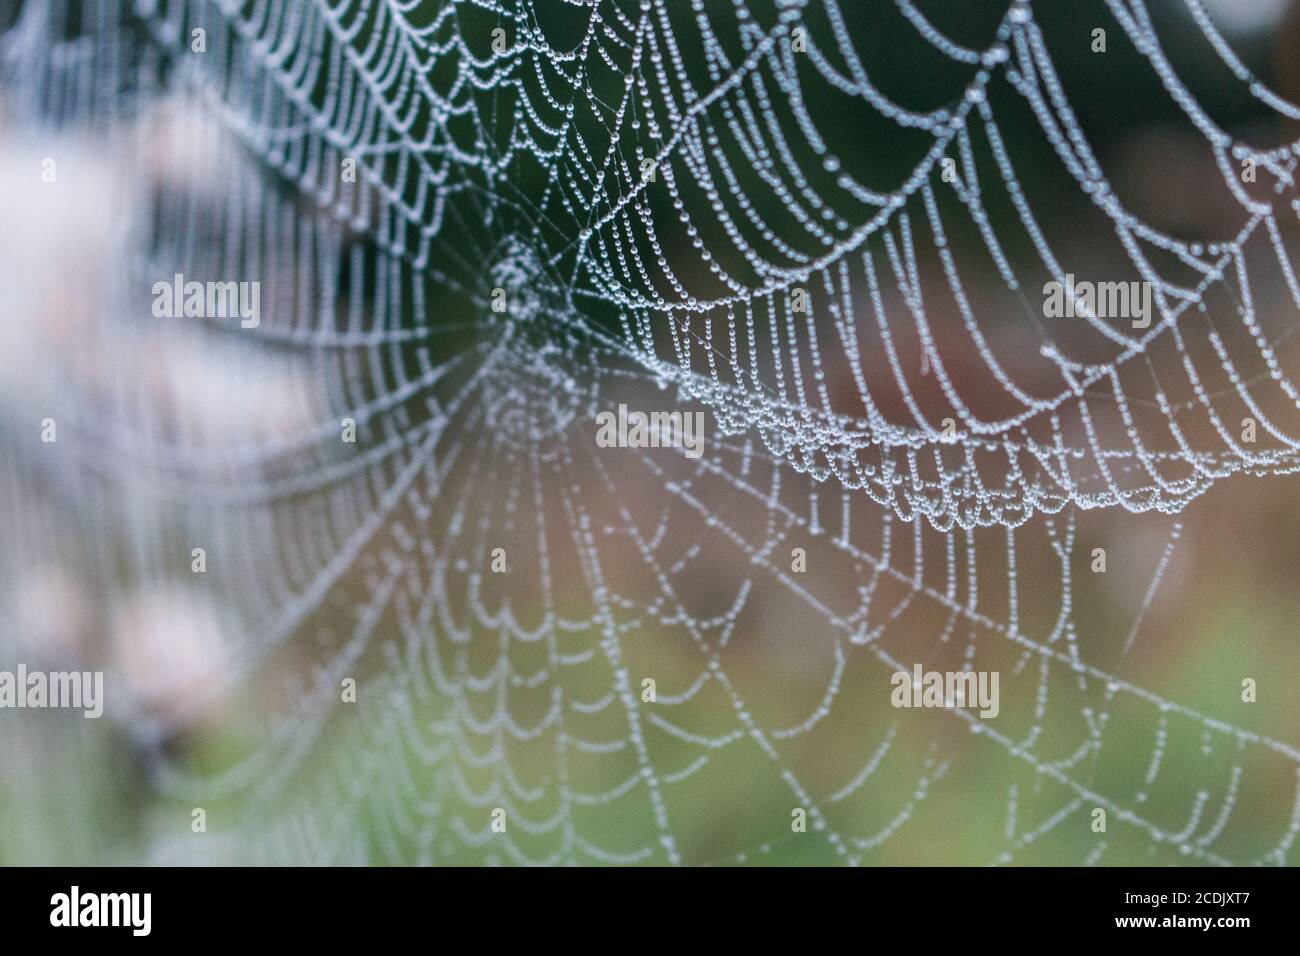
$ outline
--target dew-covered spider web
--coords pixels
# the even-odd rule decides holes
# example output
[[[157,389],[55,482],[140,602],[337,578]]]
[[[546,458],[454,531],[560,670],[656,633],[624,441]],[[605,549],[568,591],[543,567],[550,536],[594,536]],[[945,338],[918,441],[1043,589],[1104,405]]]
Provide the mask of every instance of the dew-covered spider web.
[[[73,561],[121,634],[159,628],[154,669],[204,672],[179,695],[138,677],[107,713],[126,728],[170,817],[153,858],[336,862],[668,863],[801,862],[1292,863],[1300,824],[1300,743],[1253,727],[1232,668],[1212,693],[1125,672],[1190,510],[1219,480],[1290,474],[1300,465],[1300,406],[1288,344],[1297,324],[1299,107],[1254,77],[1199,1],[964,4],[906,0],[462,0],[142,0],[23,3],[0,34],[10,170],[58,160],[56,187],[14,187],[34,222],[63,202],[100,223],[100,270],[68,276],[53,307],[10,298],[8,345],[54,387],[13,396],[4,532],[9,570]],[[1158,103],[1183,125],[1164,155],[1196,162],[1180,202],[1215,210],[1216,240],[1180,238],[1096,149],[1098,104]],[[915,667],[1001,674],[1001,714],[893,708],[889,678]],[[260,282],[261,323],[156,317],[150,288],[173,279]],[[704,412],[704,449],[599,447],[595,416],[618,407]],[[1068,279],[1150,284],[1147,325],[1081,304],[1075,318],[1045,318],[1042,289]],[[1217,121],[1205,90],[1240,90],[1276,123],[1248,140]],[[1102,543],[1114,576],[1139,581],[1131,606],[1108,607],[1092,563]],[[1123,510],[1135,544],[1126,564],[1094,525]],[[44,416],[58,421],[57,446],[32,439]],[[189,807],[207,809],[208,840],[191,834]],[[218,720],[236,730],[191,747]]]

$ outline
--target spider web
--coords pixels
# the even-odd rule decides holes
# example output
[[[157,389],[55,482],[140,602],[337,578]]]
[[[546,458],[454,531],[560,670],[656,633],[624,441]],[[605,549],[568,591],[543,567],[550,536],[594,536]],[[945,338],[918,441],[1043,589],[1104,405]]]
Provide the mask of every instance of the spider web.
[[[91,535],[81,560],[111,604],[118,588],[178,580],[212,594],[223,659],[220,679],[173,711],[141,706],[129,716],[157,789],[180,804],[208,807],[232,842],[167,850],[293,861],[586,862],[886,861],[908,828],[933,827],[952,861],[1017,862],[1107,809],[1110,833],[1088,835],[1085,861],[1290,862],[1300,821],[1297,748],[1123,678],[1121,665],[1179,540],[1179,512],[1223,477],[1294,472],[1299,396],[1282,360],[1300,298],[1293,267],[1298,142],[1262,149],[1224,132],[1176,69],[1176,46],[1204,45],[1233,82],[1285,121],[1300,112],[1250,75],[1196,0],[1175,43],[1140,1],[1097,4],[1116,56],[1137,60],[1194,131],[1211,172],[1197,187],[1233,209],[1217,242],[1186,242],[1139,217],[1108,178],[1070,102],[1100,77],[1059,72],[1049,12],[1018,1],[969,17],[960,42],[915,3],[502,2],[110,2],[26,4],[2,42],[9,106],[41,138],[92,136],[113,184],[112,221],[126,223],[93,337],[97,372],[58,366],[62,486],[10,527],[16,564]],[[1122,507],[1161,529],[1143,602],[1120,627],[1083,639],[1075,600],[1091,514]],[[262,282],[262,322],[254,329],[148,320],[146,289],[173,275]],[[988,722],[963,709],[903,713],[888,706],[889,675],[918,663],[1003,674],[1003,715]],[[698,460],[671,449],[597,448],[595,414],[618,406],[704,410],[711,430]],[[1082,309],[1074,321],[1043,319],[1038,288],[1089,269],[1109,280],[1151,283],[1155,312],[1147,329]],[[217,697],[260,715],[240,754],[200,766],[168,745]],[[997,804],[962,797],[964,774],[992,761],[1004,768]],[[1064,202],[1077,229],[1050,237],[1039,217]],[[1149,741],[1142,766],[1103,748],[1113,738]],[[204,545],[211,566],[197,585],[187,555]],[[12,483],[49,468],[19,455]],[[927,105],[919,75],[951,90]],[[340,704],[340,681],[358,680],[357,704]],[[809,833],[791,832],[791,810],[807,813]],[[340,420],[356,421],[356,443],[340,442]]]

